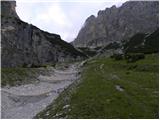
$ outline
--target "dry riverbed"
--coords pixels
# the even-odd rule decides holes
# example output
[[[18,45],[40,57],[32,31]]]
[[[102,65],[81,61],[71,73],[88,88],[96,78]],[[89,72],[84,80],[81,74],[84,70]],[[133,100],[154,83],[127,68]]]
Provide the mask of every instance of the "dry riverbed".
[[[37,79],[39,79],[35,82],[18,86],[13,86],[11,87],[7,86],[3,86],[1,90],[1,92],[2,104],[1,102],[2,108],[1,117],[5,119],[25,119],[32,118],[38,113],[44,109],[52,102],[56,99],[61,92],[66,88],[80,77],[80,67],[83,63],[82,64],[76,63],[67,65],[58,68],[50,67],[50,70],[49,74],[45,75],[40,74]]]

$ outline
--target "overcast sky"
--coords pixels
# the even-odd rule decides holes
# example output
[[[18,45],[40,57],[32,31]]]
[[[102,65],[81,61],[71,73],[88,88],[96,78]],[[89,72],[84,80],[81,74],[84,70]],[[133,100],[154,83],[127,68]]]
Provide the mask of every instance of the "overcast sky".
[[[83,25],[85,21],[90,15],[95,15],[96,17],[99,10],[103,10],[107,7],[111,7],[113,5],[119,6],[127,0],[110,0],[112,1],[106,0],[84,0],[35,0],[15,0],[17,1],[17,5],[16,10],[20,18],[24,21],[34,25],[38,27],[43,30],[47,31],[51,33],[55,33],[60,35],[62,39],[68,42],[69,42],[73,41],[76,37],[80,29]]]

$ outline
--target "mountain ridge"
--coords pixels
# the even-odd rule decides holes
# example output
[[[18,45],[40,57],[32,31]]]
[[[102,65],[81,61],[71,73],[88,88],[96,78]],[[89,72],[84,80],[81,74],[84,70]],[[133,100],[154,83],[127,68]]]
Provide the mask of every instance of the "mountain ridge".
[[[124,39],[127,39],[135,34],[139,32],[148,33],[149,33],[153,32],[156,28],[157,30],[159,22],[158,19],[159,14],[158,9],[159,3],[156,1],[127,1],[121,6],[117,8],[115,5],[110,8],[106,8],[105,10],[100,10],[97,15],[97,18],[93,15],[87,18],[83,26],[79,32],[76,39],[72,42],[73,45],[77,47],[95,47],[104,46],[110,43],[111,42],[119,42]]]

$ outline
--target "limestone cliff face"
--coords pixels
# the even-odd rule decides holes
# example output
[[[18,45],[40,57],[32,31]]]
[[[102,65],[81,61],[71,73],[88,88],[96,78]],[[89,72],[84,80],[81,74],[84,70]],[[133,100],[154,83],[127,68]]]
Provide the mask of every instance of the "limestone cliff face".
[[[115,7],[117,6],[112,6],[111,8],[107,8],[103,11],[99,11],[97,17],[96,17],[92,15],[88,18],[87,19],[84,25],[79,32],[78,36],[77,37],[72,43],[74,46],[79,47],[92,47],[103,46],[108,44],[112,42],[119,42],[122,40],[127,39],[135,34],[140,32],[145,33],[150,33],[157,29],[159,25],[159,3],[156,1],[131,1],[124,3],[121,7],[117,8]]]
[[[1,63],[2,67],[16,67],[27,66],[25,67],[38,66],[44,64],[54,63],[66,61],[72,61],[79,60],[85,58],[85,56],[80,52],[76,50],[73,46],[62,40],[61,39],[59,35],[47,33],[48,32],[43,31],[36,27],[20,20],[15,10],[15,5],[16,5],[15,1],[2,1],[1,4],[2,8],[1,21],[1,50]]]

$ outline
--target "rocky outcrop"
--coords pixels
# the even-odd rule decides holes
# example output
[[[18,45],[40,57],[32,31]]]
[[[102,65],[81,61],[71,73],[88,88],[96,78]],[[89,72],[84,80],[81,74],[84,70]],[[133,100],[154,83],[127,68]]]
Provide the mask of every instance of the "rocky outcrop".
[[[79,47],[93,47],[104,46],[112,42],[119,42],[122,40],[127,39],[134,35],[135,34],[140,32],[145,33],[150,33],[152,32],[159,27],[159,5],[158,1],[131,1],[124,3],[121,7],[117,8],[115,5],[110,8],[106,8],[105,10],[99,11],[97,17],[96,17],[92,15],[88,18],[87,19],[84,25],[79,32],[78,36],[77,37],[72,43],[74,46]]]
[[[2,64],[1,62],[2,67],[20,67],[22,66],[27,67],[38,66],[44,64],[49,64],[66,61],[72,61],[79,60],[85,58],[85,55],[80,52],[73,47],[73,46],[62,40],[60,36],[55,34],[53,34],[43,31],[36,27],[30,24],[21,21],[16,13],[15,9],[15,5],[16,5],[15,1],[2,1],[1,4],[2,7],[1,12],[2,10],[1,19],[1,38],[2,38],[1,42],[2,58],[1,56]]]

